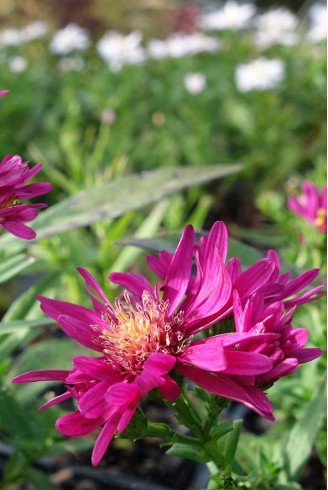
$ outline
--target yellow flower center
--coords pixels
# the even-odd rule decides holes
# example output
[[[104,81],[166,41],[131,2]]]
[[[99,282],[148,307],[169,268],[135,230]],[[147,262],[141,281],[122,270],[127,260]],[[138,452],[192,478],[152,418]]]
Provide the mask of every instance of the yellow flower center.
[[[0,203],[0,209],[7,208],[13,206],[17,203],[15,199],[11,199],[3,203]]]
[[[324,225],[326,217],[326,210],[322,208],[319,208],[317,211],[317,215],[315,221],[315,226],[319,228],[323,225]]]
[[[116,308],[113,312],[117,321],[112,320],[109,315],[104,314],[103,318],[109,325],[109,329],[101,329],[100,341],[108,362],[119,371],[125,371],[134,375],[140,374],[144,363],[151,353],[158,352],[173,354],[181,352],[188,343],[179,329],[183,322],[183,312],[168,318],[167,313],[169,306],[168,302],[156,301],[146,290],[142,296],[142,304],[132,306],[129,296],[125,293],[125,304],[117,299],[115,303]]]

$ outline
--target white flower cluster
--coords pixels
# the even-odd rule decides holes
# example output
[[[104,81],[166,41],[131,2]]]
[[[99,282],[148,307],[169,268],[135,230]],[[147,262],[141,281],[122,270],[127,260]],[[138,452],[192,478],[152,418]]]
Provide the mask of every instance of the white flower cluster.
[[[147,52],[150,58],[160,59],[168,57],[177,58],[196,55],[203,52],[212,52],[217,51],[220,47],[220,42],[217,38],[208,36],[203,33],[197,32],[192,34],[176,34],[172,35],[166,40],[153,39],[149,41],[147,48]]]
[[[49,46],[51,52],[57,55],[66,55],[71,53],[75,51],[81,51],[87,48],[90,43],[89,36],[86,30],[82,28],[76,24],[70,23],[63,28],[57,31],[53,37]]]
[[[310,23],[310,28],[307,35],[308,38],[311,42],[316,43],[323,41],[327,38],[327,5],[325,4],[317,3],[312,6],[309,11]]]
[[[271,59],[271,60],[261,57],[252,61],[253,62],[237,65],[235,73],[235,79],[237,87],[240,92],[247,92],[253,90],[257,90],[262,91],[274,88],[278,83],[282,81],[285,75],[285,70],[284,63],[278,59]]]
[[[240,4],[233,0],[229,0],[219,9],[202,15],[200,21],[200,27],[205,30],[223,30],[227,29],[238,30],[249,26],[251,19],[256,13],[256,8],[254,4],[250,3]]]
[[[254,19],[255,33],[254,42],[256,47],[260,49],[265,49],[273,45],[279,44],[292,46],[298,43],[299,35],[295,32],[298,22],[296,15],[284,8],[280,7],[280,8],[270,10]]]
[[[0,47],[11,46],[17,46],[34,40],[42,37],[46,34],[48,29],[46,23],[40,21],[36,21],[27,25],[23,28],[9,28],[4,30],[0,32]]]
[[[255,49],[260,52],[274,45],[295,46],[300,40],[298,29],[298,17],[282,6],[260,14],[253,3],[239,3],[235,0],[227,0],[220,8],[200,15],[198,26],[199,31],[190,34],[174,33],[166,39],[150,39],[147,44],[143,42],[142,33],[136,30],[126,35],[113,30],[106,32],[96,44],[96,51],[112,72],[120,70],[124,65],[133,65],[142,63],[147,59],[157,59],[190,57],[204,52],[211,53],[220,50],[222,43],[217,36],[208,35],[205,31],[214,31],[252,29],[252,39]],[[84,68],[85,62],[80,53],[90,45],[90,37],[87,30],[74,23],[71,23],[54,33],[48,48],[52,53],[61,57],[58,66],[63,71],[79,71]],[[276,59],[270,60],[260,56],[251,62],[240,64],[236,67],[235,76],[237,88],[242,92],[253,90],[266,90],[272,88],[283,79],[285,71],[283,61]],[[0,49],[9,46],[17,46],[42,37],[47,33],[47,25],[41,21],[35,21],[20,29],[12,28],[0,31]],[[312,6],[308,13],[309,27],[305,37],[312,43],[318,43],[327,38],[327,6],[318,2]],[[185,89],[192,94],[200,93],[207,86],[206,77],[199,73],[190,73],[184,78]],[[26,58],[11,55],[8,59],[9,70],[18,73],[24,71],[28,65]]]

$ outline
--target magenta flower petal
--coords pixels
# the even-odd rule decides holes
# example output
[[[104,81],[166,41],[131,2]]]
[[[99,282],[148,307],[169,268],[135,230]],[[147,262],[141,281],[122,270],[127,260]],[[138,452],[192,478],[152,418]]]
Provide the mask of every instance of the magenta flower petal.
[[[171,315],[182,299],[187,289],[190,277],[194,244],[194,229],[189,224],[186,228],[179,243],[176,251],[173,257],[166,275],[163,297],[164,301],[169,301],[170,306],[167,314]]]
[[[108,404],[119,408],[124,410],[123,406],[124,407],[128,406],[131,400],[135,398],[140,395],[140,391],[138,387],[133,383],[120,382],[113,385],[109,388],[105,396],[105,398]]]
[[[158,257],[152,256],[151,255],[147,256],[147,261],[150,268],[160,279],[165,280],[166,274],[172,260],[173,256],[172,254],[165,250],[164,250],[160,252]]]
[[[7,220],[4,222],[2,222],[0,226],[15,236],[25,239],[30,240],[36,237],[36,232],[32,229],[24,224],[17,221],[11,221]]]
[[[236,280],[233,285],[233,289],[236,289],[238,291],[240,298],[247,298],[255,292],[272,277],[276,267],[274,263],[267,259],[262,259],[250,267],[239,276]]]
[[[0,92],[0,96],[4,96],[5,94],[9,93],[9,90],[3,90],[1,91]]]
[[[111,382],[107,380],[104,380],[91,387],[79,400],[79,409],[83,416],[89,419],[94,419],[98,418],[102,416],[106,410],[106,406],[104,406],[104,400],[107,390],[111,387]]]
[[[225,356],[225,352],[221,343],[220,342],[214,343],[207,343],[205,339],[202,343],[192,344],[184,350],[184,351],[179,357],[179,362],[187,363],[206,370],[215,371],[213,372],[224,371],[227,367],[227,362]]]
[[[81,267],[76,268],[83,278],[84,278],[87,291],[92,302],[93,306],[96,311],[101,313],[104,311],[105,305],[111,305],[109,301],[104,292],[94,277],[85,269]],[[93,290],[96,294],[103,302],[99,301],[94,295]],[[110,315],[110,311],[107,307],[106,313]]]
[[[34,371],[30,371],[22,374],[15,377],[12,382],[15,384],[30,382],[45,381],[65,381],[70,371],[64,370],[36,370]]]
[[[121,381],[122,375],[113,369],[109,364],[105,362],[105,358],[94,358],[86,356],[77,356],[72,359],[73,364],[80,373],[89,375],[92,378],[98,380],[105,380],[110,378],[117,379],[115,382]]]
[[[40,411],[50,407],[56,404],[58,404],[64,401],[73,397],[72,393],[70,392],[66,392],[53,398],[41,406],[38,410]]]
[[[137,408],[140,398],[140,392],[136,392],[134,396],[129,402],[122,415],[118,423],[117,428],[117,432],[120,434],[125,430],[132,418]]]
[[[244,383],[241,378],[240,380],[236,377],[218,374],[212,374],[200,369],[191,366],[179,365],[177,369],[181,374],[187,377],[197,384],[210,392],[228,399],[237,401],[245,405],[265,417],[274,420],[272,413],[272,407],[269,401],[261,390],[252,385]]]
[[[305,348],[301,349],[295,350],[291,352],[291,356],[295,357],[298,361],[300,363],[304,363],[309,362],[318,358],[323,354],[323,351],[319,348]]]
[[[67,302],[47,298],[41,295],[36,295],[36,297],[41,303],[41,308],[44,313],[51,318],[57,321],[58,317],[62,315],[72,316],[78,320],[86,325],[97,325],[100,327],[106,328],[107,324],[103,321],[99,314],[90,309],[83,306],[77,305]]]
[[[95,344],[94,339],[94,331],[91,326],[74,318],[69,316],[62,315],[57,318],[57,322],[65,333],[72,338],[82,345],[89,348],[94,350],[101,351],[101,347]]]
[[[21,199],[29,199],[40,196],[46,194],[51,191],[53,186],[49,183],[43,182],[38,182],[40,183],[36,183],[30,184],[16,190],[16,198]]]
[[[284,360],[280,363],[268,373],[264,374],[257,379],[259,383],[264,385],[280,378],[284,376],[288,375],[294,372],[297,368],[299,364],[298,360],[294,358],[289,358]]]
[[[144,365],[143,370],[140,375],[137,376],[135,381],[142,395],[146,394],[153,389],[160,386],[164,383],[162,376],[167,374],[174,366],[176,362],[176,358],[172,356],[158,352],[150,355]]]
[[[67,414],[60,418],[56,422],[56,427],[63,435],[68,436],[82,436],[88,434],[93,431],[99,427],[100,419],[87,419],[78,411],[70,414]]]
[[[147,291],[152,294],[153,293],[153,289],[147,279],[143,276],[138,274],[130,273],[111,273],[109,277],[114,284],[118,284],[129,290],[133,294],[138,297],[141,297],[144,291]]]
[[[109,419],[101,431],[97,439],[93,449],[91,461],[93,466],[97,466],[101,460],[105,453],[109,444],[113,437],[116,430],[117,424],[116,420]]]
[[[158,388],[162,395],[168,400],[172,402],[173,401],[177,399],[180,395],[182,391],[180,387],[170,376],[166,375],[165,374],[162,378],[165,382],[158,387]]]
[[[227,366],[224,370],[225,373],[230,374],[235,374],[245,376],[252,376],[264,373],[268,371],[272,368],[272,362],[267,356],[260,354],[251,352],[247,352],[236,350],[230,350],[226,349],[225,354]]]

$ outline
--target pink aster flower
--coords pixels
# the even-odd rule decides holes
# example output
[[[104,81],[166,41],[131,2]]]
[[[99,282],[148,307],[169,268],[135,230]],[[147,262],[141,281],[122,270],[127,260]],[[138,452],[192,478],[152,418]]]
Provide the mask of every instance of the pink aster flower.
[[[303,218],[321,233],[327,233],[327,190],[326,186],[320,191],[312,182],[305,180],[301,184],[302,192],[299,196],[289,196],[288,201],[288,205],[289,209]]]
[[[194,334],[206,329],[226,315],[232,293],[230,276],[224,264],[227,250],[227,231],[223,223],[218,222],[213,226],[209,236],[202,238],[197,248],[194,243],[194,229],[190,226],[186,227],[175,253],[171,255],[164,279],[153,287],[144,276],[131,273],[112,273],[109,278],[113,283],[121,285],[125,290],[123,297],[111,304],[92,275],[84,269],[79,268],[93,305],[92,309],[69,303],[39,296],[42,310],[51,318],[56,320],[65,333],[84,346],[97,352],[99,357],[80,356],[72,358],[73,370],[40,370],[19,375],[12,382],[19,383],[38,381],[62,381],[65,385],[66,391],[41,407],[45,408],[72,397],[77,401],[77,410],[60,418],[56,424],[57,429],[66,436],[84,435],[96,429],[101,429],[93,450],[92,462],[95,466],[99,463],[115,433],[121,434],[130,422],[141,398],[155,388],[170,402],[179,396],[181,389],[172,376],[175,370],[212,393],[243,403],[265,417],[273,418],[271,405],[263,392],[254,383],[254,378],[272,370],[273,364],[269,357],[260,353],[235,348],[245,336],[250,341],[259,335],[255,332],[223,334],[200,340],[193,339]],[[197,274],[192,276],[193,258],[197,266]]]
[[[17,236],[24,239],[33,239],[37,234],[29,227],[25,223],[34,220],[38,213],[38,209],[46,207],[46,204],[39,203],[33,204],[26,204],[20,203],[21,200],[33,198],[45,194],[51,190],[52,186],[50,183],[34,183],[26,185],[27,181],[33,178],[42,168],[42,164],[38,164],[34,168],[29,169],[28,162],[23,162],[21,157],[16,155],[7,155],[0,163],[0,227]]]

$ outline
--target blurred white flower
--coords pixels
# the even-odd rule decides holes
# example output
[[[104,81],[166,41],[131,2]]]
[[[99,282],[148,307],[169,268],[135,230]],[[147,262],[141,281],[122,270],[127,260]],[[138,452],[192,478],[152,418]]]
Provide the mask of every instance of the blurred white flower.
[[[20,56],[16,56],[9,59],[9,68],[11,72],[16,73],[20,73],[26,70],[28,63],[26,59]]]
[[[269,60],[263,57],[246,64],[241,64],[236,67],[235,75],[235,79],[237,87],[240,92],[247,92],[253,90],[265,90],[273,88],[285,77],[285,67],[283,62],[278,59]]]
[[[51,52],[58,55],[66,55],[76,50],[82,50],[86,49],[89,45],[89,36],[86,29],[82,28],[76,24],[70,23],[63,28],[57,31],[54,35],[49,46]]]
[[[327,38],[327,5],[320,3],[316,3],[311,7],[309,11],[310,23],[310,27],[307,36],[310,41],[316,43],[323,41]]]
[[[61,71],[65,72],[72,71],[80,71],[84,68],[85,64],[84,60],[80,57],[79,56],[75,56],[73,57],[64,57],[59,60],[58,65]]]
[[[192,73],[187,73],[184,79],[184,84],[187,91],[192,94],[196,94],[200,93],[206,89],[207,83],[206,77],[201,73],[199,72],[196,72]]]
[[[202,33],[196,33],[187,35],[183,34],[175,34],[164,40],[154,39],[150,40],[147,46],[147,51],[149,56],[156,59],[161,59],[167,57],[178,58],[195,55],[202,52],[212,52],[217,51],[220,47],[220,41],[214,37],[210,37]]]
[[[20,29],[18,28],[9,28],[4,30],[0,32],[0,46],[15,46],[20,45],[38,38],[46,34],[47,30],[47,27],[45,23],[41,21],[35,21]]]
[[[29,42],[44,36],[47,32],[48,30],[47,25],[45,22],[41,21],[36,21],[32,22],[26,26],[21,30],[21,35],[24,43],[25,42]]]
[[[124,64],[138,64],[143,62],[146,58],[144,50],[141,45],[142,35],[140,31],[134,31],[126,36],[116,31],[108,31],[99,41],[97,45],[97,50],[102,59],[109,64],[110,69],[113,71],[117,71],[121,69]]]
[[[0,45],[3,46],[15,46],[21,44],[23,41],[21,30],[17,28],[9,28],[0,32]]]
[[[273,9],[255,18],[254,24],[257,30],[254,41],[256,46],[261,49],[265,49],[273,45],[279,44],[291,46],[297,44],[299,37],[295,31],[298,21],[297,17],[290,11],[282,7]]]
[[[229,29],[238,30],[248,26],[250,20],[256,12],[256,7],[251,3],[240,4],[233,0],[228,0],[223,6],[223,7],[218,10],[204,14],[200,17],[200,28],[207,30],[220,30]]]

